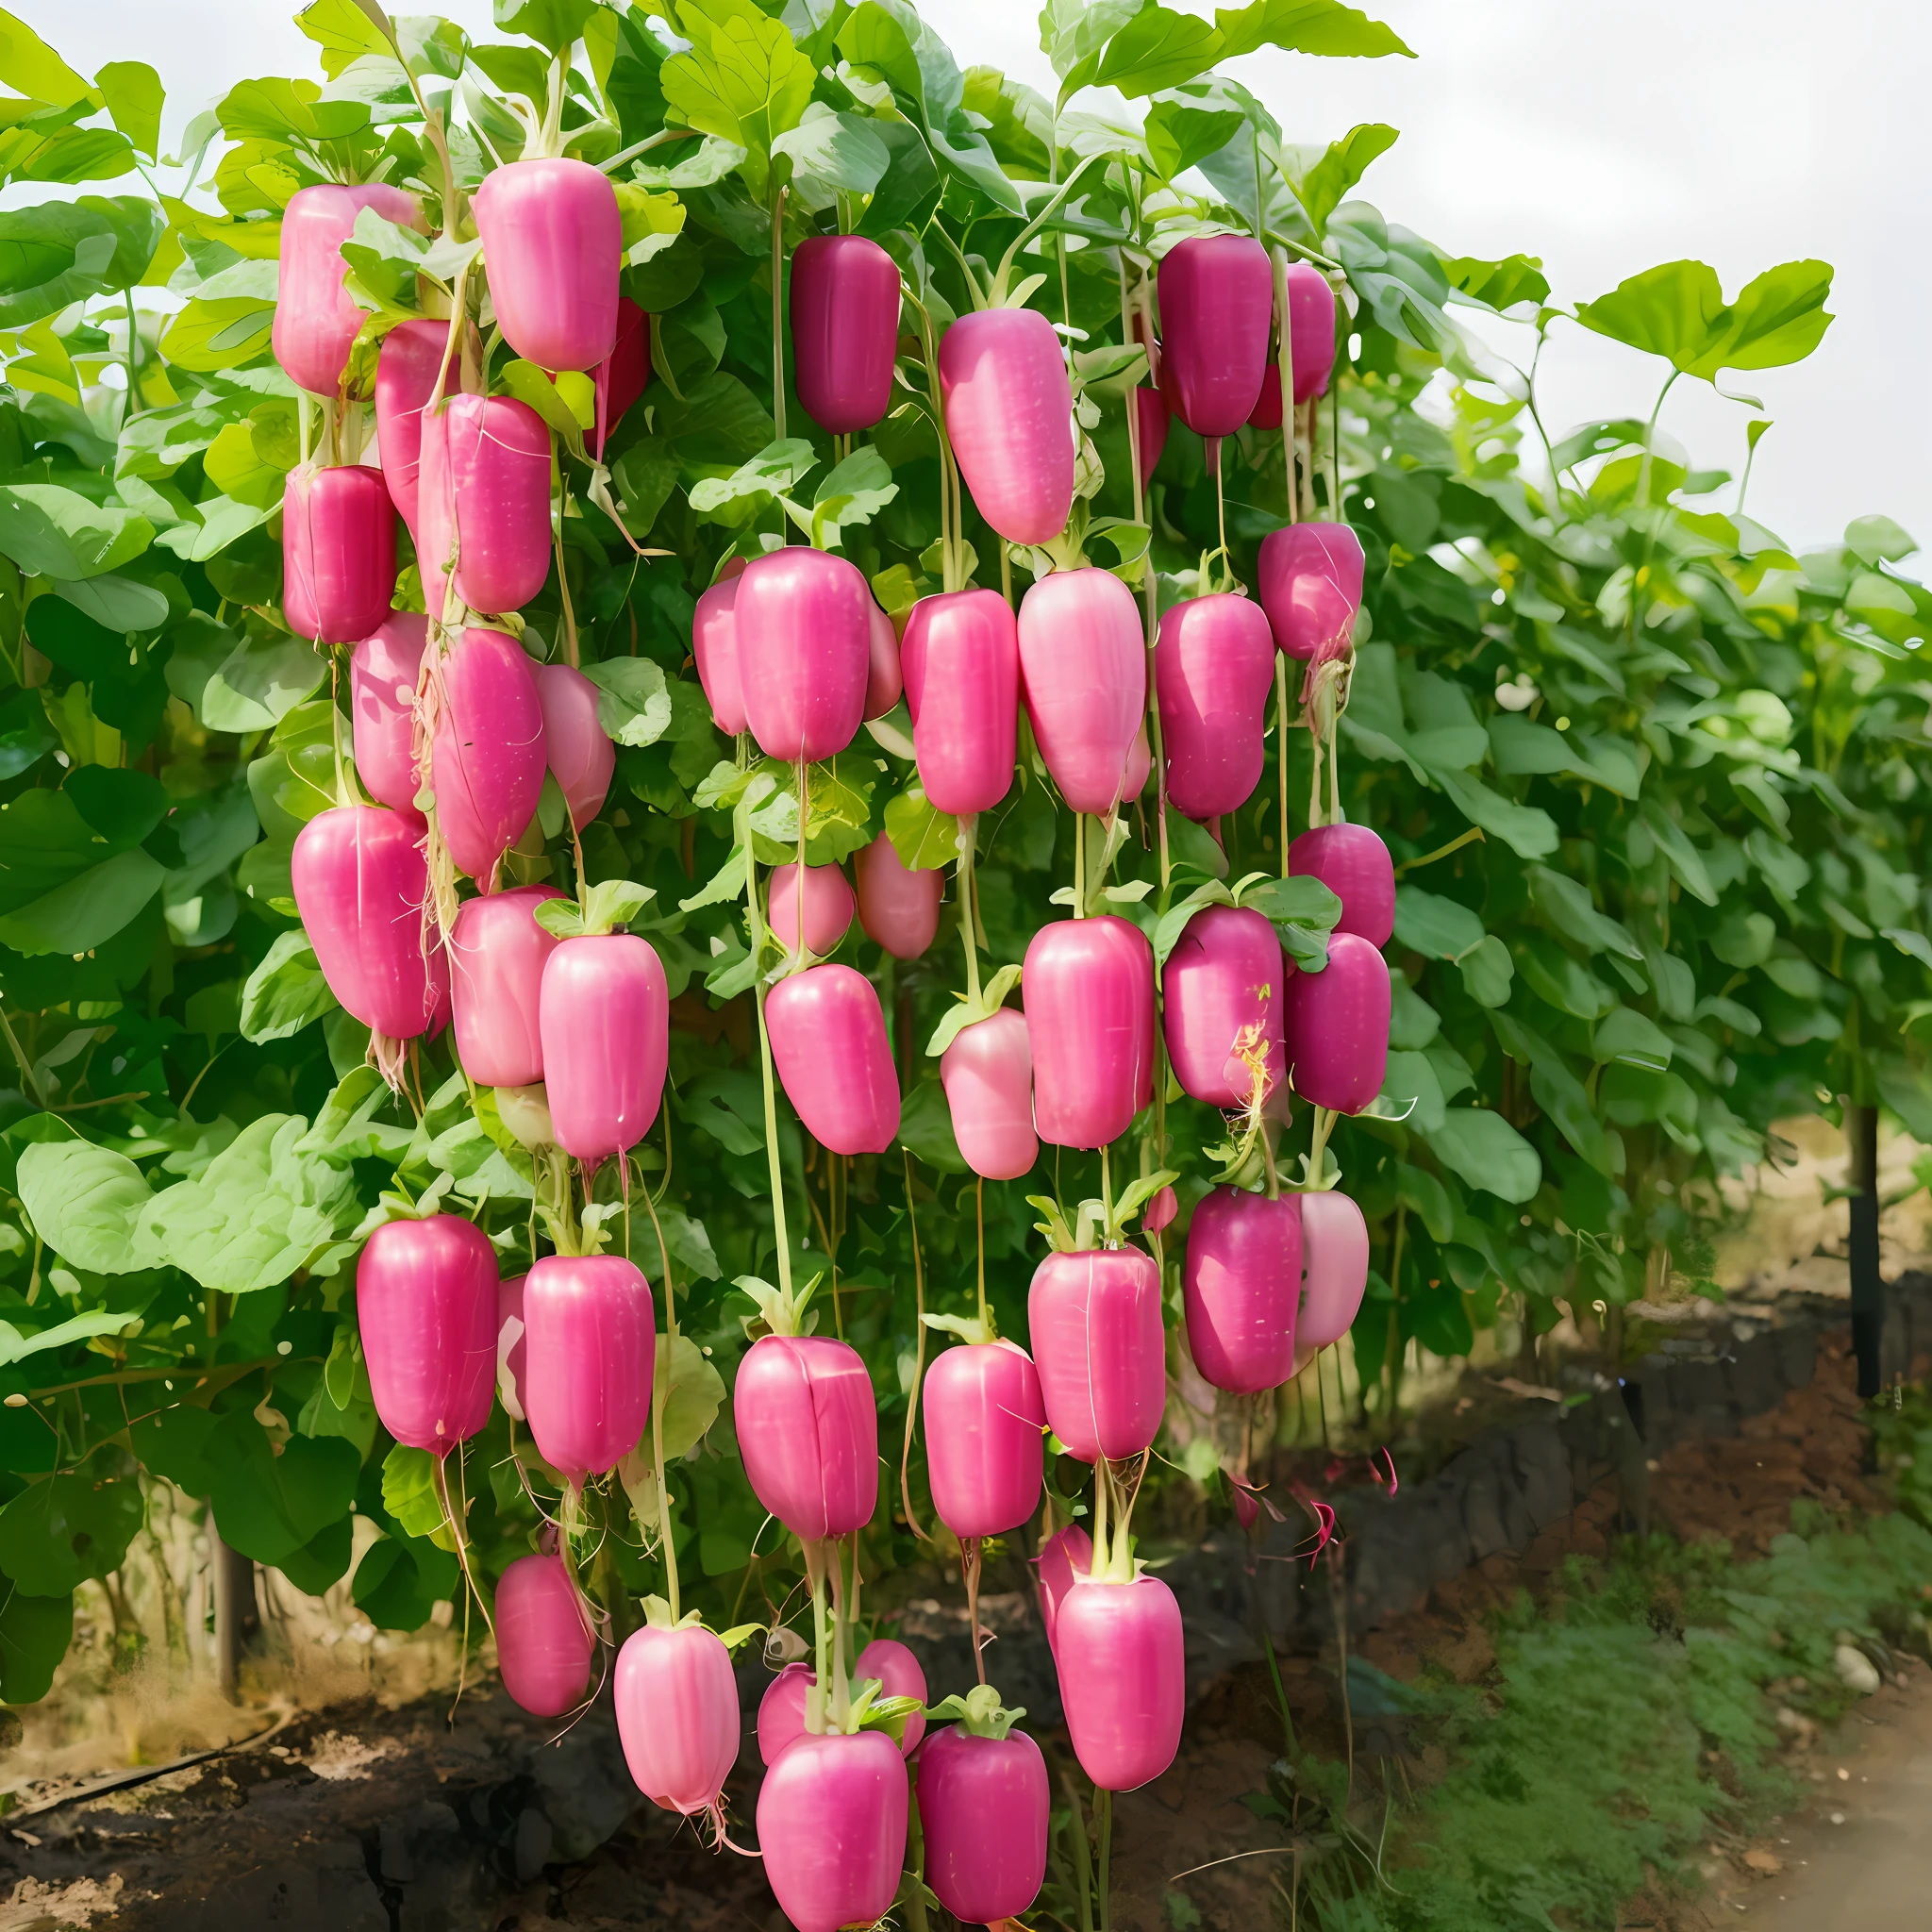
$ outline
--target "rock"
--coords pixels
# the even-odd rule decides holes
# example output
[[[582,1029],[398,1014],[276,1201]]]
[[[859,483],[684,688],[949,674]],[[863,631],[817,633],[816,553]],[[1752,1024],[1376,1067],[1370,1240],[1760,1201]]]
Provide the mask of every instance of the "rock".
[[[1851,1643],[1840,1642],[1834,1652],[1834,1663],[1837,1675],[1847,1688],[1860,1695],[1871,1695],[1879,1690],[1881,1681],[1877,1671],[1863,1652]]]

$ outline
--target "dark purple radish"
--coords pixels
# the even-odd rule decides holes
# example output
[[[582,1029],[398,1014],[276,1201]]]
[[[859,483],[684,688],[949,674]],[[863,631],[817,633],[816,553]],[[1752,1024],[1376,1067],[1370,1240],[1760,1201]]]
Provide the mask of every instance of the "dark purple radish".
[[[1380,952],[1365,939],[1341,932],[1331,937],[1326,966],[1321,973],[1288,972],[1284,1038],[1294,1091],[1312,1105],[1341,1114],[1357,1114],[1379,1094],[1386,1073],[1392,1000],[1389,971]]]

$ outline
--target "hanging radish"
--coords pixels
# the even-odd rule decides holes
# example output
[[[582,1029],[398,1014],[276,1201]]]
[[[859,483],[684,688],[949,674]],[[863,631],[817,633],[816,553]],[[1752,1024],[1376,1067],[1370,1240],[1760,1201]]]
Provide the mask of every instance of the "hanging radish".
[[[1186,601],[1172,607],[1161,618],[1155,656],[1155,681],[1167,769],[1166,791],[1169,802],[1192,819],[1204,820],[1238,809],[1252,795],[1262,773],[1267,704],[1273,685],[1276,657],[1274,636],[1261,608],[1245,597],[1221,592]]]
[[[658,1114],[669,1058],[669,991],[663,965],[654,947],[641,936],[609,931],[610,921],[595,916],[556,947],[544,968],[540,999],[540,1022],[547,1098],[557,1144],[579,1160],[593,1165],[613,1155],[627,1154],[648,1132]]]
[[[622,296],[618,297],[616,339],[610,353],[594,368],[595,414],[591,443],[591,455],[601,459],[608,435],[641,396],[649,382],[651,373],[649,318],[636,304]]]
[[[579,159],[525,158],[491,171],[471,198],[497,324],[514,354],[549,371],[590,371],[611,356],[618,337],[619,278],[623,257],[622,220],[613,185],[598,169]]]
[[[1008,1534],[1026,1521],[1038,1505],[1042,1478],[1044,1413],[1039,1377],[1031,1357],[1010,1341],[968,1342],[943,1351],[924,1374],[923,1405],[929,1480],[934,1505],[941,1522],[960,1541]]]
[[[1134,1790],[1165,1773],[1177,1752],[1187,1698],[1182,1618],[1171,1589],[1155,1575],[1133,1576],[1129,1566],[1107,1581],[1077,1574],[1058,1607],[1056,1651],[1062,1701],[1073,1745],[1083,1770],[1104,1791]]]
[[[518,888],[463,903],[449,936],[454,1025],[458,1060],[471,1080],[480,1086],[530,1086],[544,1077],[539,1009],[544,965],[559,941],[532,916],[539,904],[562,896],[554,887]]]
[[[1091,1569],[1093,1550],[1088,1532],[1077,1524],[1065,1525],[1043,1542],[1037,1562],[1039,1594],[1043,1627],[1051,1651],[1058,1657],[1058,1609],[1077,1575],[1084,1575]]]
[[[525,1711],[542,1718],[558,1717],[580,1704],[589,1690],[595,1639],[561,1556],[552,1551],[520,1557],[506,1567],[496,1586],[493,1619],[499,1667],[506,1691]]]
[[[867,722],[886,716],[898,704],[904,688],[899,638],[891,617],[875,603],[871,603],[868,614],[868,676],[863,716]]]
[[[928,1700],[928,1687],[924,1670],[909,1646],[891,1639],[875,1639],[858,1654],[853,1672],[855,1682],[870,1679],[879,1682],[883,1696],[913,1698],[923,1707]],[[926,1718],[917,1711],[906,1717],[900,1747],[902,1757],[909,1757],[918,1748],[926,1731]]]
[[[796,1932],[836,1932],[846,1926],[870,1926],[885,1915],[897,1894],[904,1860],[909,1789],[904,1760],[890,1737],[878,1730],[862,1730],[855,1735],[806,1735],[785,1749],[764,1777],[757,1806],[758,1838],[773,1892]]]
[[[709,1820],[716,1833],[723,1833],[723,1787],[737,1759],[741,1736],[738,1691],[727,1647],[718,1635],[694,1621],[673,1624],[665,1608],[652,1621],[629,1636],[620,1651],[615,1671],[614,1702],[619,1732],[628,1768],[640,1790],[659,1808]]]
[[[439,828],[455,865],[490,890],[504,854],[531,822],[541,795],[547,756],[542,711],[531,663],[518,641],[501,630],[473,625],[462,632],[440,659],[435,673],[439,685],[431,746],[431,782]]]
[[[425,409],[436,389],[439,375],[449,360],[449,325],[441,321],[406,321],[398,324],[385,336],[378,356],[375,403],[377,436],[383,474],[395,507],[415,541],[419,536],[419,492]],[[459,387],[453,366],[444,387],[452,392]]]
[[[1068,1452],[1082,1461],[1137,1456],[1152,1445],[1160,1425],[1166,1399],[1165,1344],[1158,1274],[1151,1258],[1139,1248],[1125,1247],[1052,1253],[1038,1266],[1028,1293],[1028,1326],[1047,1421]]]
[[[733,1416],[747,1478],[761,1506],[801,1540],[810,1541],[849,1534],[871,1521],[876,1503],[878,1475],[876,1407],[870,1377],[862,1359],[850,1345],[829,1337],[774,1332],[756,1341],[740,1363],[733,1391]]]
[[[644,1434],[652,1394],[657,1339],[651,1288],[641,1271],[621,1254],[552,1255],[538,1259],[526,1278],[524,1294],[525,1347],[521,1397],[538,1450],[575,1491],[590,1474],[605,1473],[637,1446]]]
[[[1304,1291],[1296,1331],[1297,1349],[1309,1353],[1337,1341],[1351,1328],[1364,1295],[1370,1257],[1370,1240],[1361,1209],[1351,1197],[1337,1191],[1317,1191],[1302,1195]]]
[[[1184,1279],[1184,1307],[1190,1351],[1200,1373],[1214,1387],[1239,1394],[1252,1394],[1285,1384],[1294,1371],[1297,1311],[1303,1278],[1302,1196],[1287,1192],[1274,1199],[1223,1186],[1196,1205],[1188,1233]]]
[[[274,358],[298,387],[322,396],[335,396],[341,386],[355,340],[369,318],[342,288],[347,268],[339,252],[363,208],[372,208],[385,220],[421,234],[427,231],[424,217],[410,194],[386,184],[374,182],[357,185],[319,184],[298,189],[284,207],[281,221],[277,287],[272,331]]]
[[[908,960],[919,958],[930,947],[937,933],[944,890],[944,873],[936,869],[907,869],[887,834],[882,832],[853,859],[858,918],[866,934],[896,958]]]
[[[497,1267],[488,1236],[461,1216],[440,1214],[422,1219],[391,1221],[375,1228],[364,1244],[356,1272],[356,1314],[375,1407],[383,1425],[398,1442],[441,1457],[483,1428],[489,1419],[495,1377]]]
[[[974,1173],[991,1180],[1012,1180],[1031,1171],[1039,1153],[1033,1115],[1033,1066],[1027,1021],[1021,1012],[1003,1008],[987,1018],[962,1028],[941,1056],[941,1075],[958,1152]]]
[[[1307,261],[1294,261],[1287,269],[1294,401],[1300,405],[1325,394],[1337,352],[1336,304],[1334,291],[1325,274]]]
[[[900,1130],[901,1096],[878,994],[870,980],[848,965],[824,963],[790,975],[770,991],[765,1007],[773,1057],[783,1089],[808,1132],[825,1147],[840,1155],[886,1152]]]
[[[574,826],[580,831],[602,810],[615,768],[615,745],[598,720],[599,688],[576,669],[563,662],[533,666],[543,725],[547,764],[564,795]]]
[[[1051,1789],[1043,1756],[1034,1739],[1011,1727],[1020,1713],[1002,1710],[997,1692],[984,1685],[941,1707],[958,1709],[959,1721],[934,1733],[919,1761],[917,1794],[924,1847],[926,1881],[949,1912],[963,1922],[978,1924],[1012,1920],[1033,1905],[1044,1878],[1050,1832]]]
[[[792,1743],[807,1734],[808,1701],[816,1678],[811,1667],[801,1662],[786,1665],[764,1692],[759,1707],[756,1725],[761,1758],[768,1767]],[[858,1656],[852,1674],[855,1682],[870,1678],[880,1683],[885,1695],[916,1698],[923,1706],[928,1693],[924,1674],[911,1650],[895,1641],[881,1639],[869,1643]],[[916,1713],[906,1719],[900,1747],[902,1756],[908,1757],[919,1745],[925,1729],[925,1718]]]
[[[701,685],[718,729],[734,738],[748,728],[736,650],[735,604],[741,574],[735,574],[710,586],[697,598],[693,627],[693,655]]]
[[[901,305],[900,272],[895,262],[876,242],[856,235],[808,237],[792,251],[790,268],[790,313],[795,387],[801,403],[819,426],[834,436],[848,436],[878,425],[890,408]]]
[[[827,759],[850,744],[863,721],[870,666],[872,592],[859,570],[841,556],[800,546],[788,546],[752,560],[740,577],[732,610],[738,674],[750,731],[766,756],[789,761]]]
[[[1314,1106],[1338,1113],[1357,1114],[1380,1091],[1386,1074],[1391,999],[1390,975],[1381,953],[1364,938],[1339,932],[1330,937],[1326,967],[1320,973],[1290,972],[1285,1005],[1285,1043],[1290,1072],[1296,1092]]]
[[[1345,523],[1303,522],[1272,531],[1262,541],[1257,568],[1257,592],[1278,647],[1291,658],[1317,663],[1346,657],[1353,647],[1354,625],[1362,602],[1365,563],[1359,540]]]
[[[1395,909],[1395,884],[1392,860],[1385,841],[1370,827],[1345,823],[1316,827],[1298,836],[1289,847],[1288,874],[1317,877],[1341,900],[1342,909],[1334,931],[1357,935],[1378,950],[1392,937]]]
[[[1247,1107],[1253,1098],[1257,1068],[1264,1071],[1268,1091],[1280,1088],[1286,1075],[1283,1054],[1284,969],[1281,946],[1273,924],[1257,910],[1210,905],[1191,916],[1162,972],[1164,1034],[1170,1064],[1182,1088],[1193,1097],[1224,1109]]]
[[[1152,1103],[1156,1024],[1152,947],[1138,927],[1113,915],[1053,922],[1037,931],[1027,948],[1023,977],[1033,1067],[1035,1121],[1040,1137],[1053,1145],[1099,1148],[1124,1134],[1141,1107]]]
[[[355,643],[374,633],[389,616],[396,577],[395,512],[380,470],[347,463],[333,468],[299,467],[288,475],[283,497],[284,615],[291,632],[322,644]]]
[[[1267,370],[1274,283],[1268,254],[1258,242],[1238,235],[1191,236],[1176,243],[1162,258],[1157,275],[1161,324],[1161,387],[1168,405],[1195,434],[1218,440],[1244,425],[1257,402]]]
[[[429,620],[421,613],[393,611],[377,629],[357,643],[350,658],[350,706],[353,733],[353,756],[358,778],[373,797],[421,825],[414,801],[419,786],[413,760],[414,702]]]
[[[1015,760],[1018,708],[1019,637],[1011,606],[994,591],[966,591],[925,597],[913,606],[900,652],[921,785],[934,809],[958,816],[989,811],[1001,802],[1011,787]]]
[[[430,597],[433,571],[437,589],[453,558],[456,595],[474,611],[491,613],[516,610],[541,591],[550,573],[553,541],[551,519],[552,452],[549,428],[534,409],[513,397],[456,394],[423,418],[419,482],[419,556],[431,613],[441,616],[441,596]]]
[[[791,1661],[774,1676],[761,1697],[756,1720],[756,1730],[761,1760],[769,1769],[788,1747],[808,1734],[806,1723],[807,1703],[815,1676],[810,1665]]]
[[[853,889],[837,864],[804,867],[802,882],[798,865],[791,863],[774,867],[769,877],[767,922],[774,937],[789,952],[797,950],[802,922],[806,950],[823,957],[834,951],[850,926],[856,904]]]
[[[940,345],[939,363],[946,429],[960,472],[979,511],[997,533],[1010,543],[1039,546],[1058,536],[1066,525],[1074,494],[1076,444],[1070,381],[1060,341],[1044,316],[1027,308],[997,308],[962,315],[948,326]]]
[[[1145,711],[1145,650],[1141,614],[1126,584],[1108,571],[1089,568],[1053,574],[1036,581],[1023,599],[1016,630],[1024,699],[1041,758],[1070,809],[1094,815],[1109,815],[1127,791],[1126,764]]]

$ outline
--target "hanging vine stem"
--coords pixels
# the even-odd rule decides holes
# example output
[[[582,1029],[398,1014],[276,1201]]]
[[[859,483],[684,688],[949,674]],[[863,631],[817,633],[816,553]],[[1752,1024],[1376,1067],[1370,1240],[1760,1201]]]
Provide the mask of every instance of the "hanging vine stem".
[[[777,441],[787,438],[783,311],[784,261],[783,232],[785,205],[790,188],[780,185],[774,199],[771,222],[771,265],[773,338],[774,421]],[[789,527],[781,522],[781,532],[789,541]]]
[[[1144,619],[1146,708],[1157,789],[1157,822],[1161,887],[1164,892],[1172,880],[1163,733],[1158,698],[1155,660],[1158,624],[1158,586],[1152,556],[1150,532],[1148,550],[1143,561],[1141,586]],[[1148,521],[1141,467],[1139,384],[1127,391],[1126,408],[1134,521],[1144,526]],[[1118,260],[1124,341],[1132,342],[1134,301],[1129,292],[1124,250]],[[1151,319],[1142,316],[1151,386],[1153,366]],[[1145,307],[1145,269],[1141,274],[1140,301]],[[1139,226],[1138,197],[1134,216]]]
[[[662,1273],[665,1316],[664,1346],[657,1350],[651,1419],[655,1480],[657,1484],[660,1540],[662,1544],[667,1598],[674,1625],[681,1617],[680,1591],[666,1469],[663,1418],[672,1395],[672,1369],[677,1337],[674,1284],[668,1245],[647,1184],[641,1189],[658,1245]],[[666,1178],[671,1165],[667,1108]]]
[[[920,1540],[930,1542],[932,1539],[920,1524],[912,1504],[909,1489],[909,1455],[917,1421],[924,1365],[924,1354],[926,1330],[924,1320],[923,1259],[918,1237],[909,1152],[902,1148],[908,1222],[910,1230],[915,1280],[915,1374],[908,1400],[902,1449],[900,1478],[901,1501],[908,1525]]]
[[[966,957],[968,1002],[976,1008],[982,998],[976,939],[977,912],[974,901],[975,876],[976,813],[962,813],[957,820],[957,875],[960,924]]]
[[[774,1074],[766,1013],[767,995],[762,962],[767,929],[758,901],[755,843],[748,800],[741,797],[735,812],[736,829],[743,850],[755,975],[755,1002],[758,1031],[769,1182],[773,1195],[773,1220],[781,1291],[789,1299],[791,1290],[791,1269],[777,1132]]]

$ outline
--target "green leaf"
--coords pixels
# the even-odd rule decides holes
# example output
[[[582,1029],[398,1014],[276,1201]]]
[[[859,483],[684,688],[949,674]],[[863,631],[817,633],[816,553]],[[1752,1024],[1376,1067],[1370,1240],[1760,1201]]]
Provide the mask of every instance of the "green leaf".
[[[264,958],[250,974],[242,991],[240,1027],[243,1039],[258,1043],[291,1037],[340,1006],[322,973],[307,933],[297,930],[278,935]]]
[[[114,575],[101,575],[88,579],[54,586],[58,596],[108,630],[125,633],[157,628],[167,621],[170,608],[166,594],[150,585]]]
[[[159,209],[142,197],[84,195],[72,200],[0,211],[0,327],[19,328],[88,297],[118,292],[138,283],[153,258],[167,225]]]
[[[157,159],[165,90],[156,70],[145,62],[123,60],[107,63],[96,72],[95,84],[116,126],[137,151],[152,161]]]
[[[1329,58],[1378,58],[1398,54],[1415,58],[1414,53],[1389,26],[1337,0],[1257,0],[1257,4],[1239,9],[1216,9],[1215,21],[1224,40],[1224,56],[1231,58],[1266,45]]]
[[[1679,826],[1655,802],[1647,800],[1640,807],[1639,821],[1663,854],[1668,867],[1684,890],[1707,906],[1715,906],[1719,899],[1703,857]]]
[[[666,104],[686,125],[767,157],[776,138],[798,125],[814,89],[815,71],[781,22],[749,9],[711,20],[689,6],[681,10],[680,24],[691,39],[691,48],[663,62],[660,77]]]
[[[11,1324],[0,1320],[0,1366],[5,1366],[46,1351],[102,1335],[114,1334],[129,1325],[129,1317],[116,1310],[92,1310],[25,1336]]]
[[[1400,138],[1399,130],[1385,124],[1363,124],[1351,128],[1346,135],[1319,151],[1291,149],[1284,157],[1284,173],[1317,235],[1324,233],[1330,216],[1378,157],[1392,147]],[[1311,153],[1316,157],[1309,163],[1302,158]]]
[[[1623,924],[1595,909],[1589,890],[1580,883],[1542,866],[1531,866],[1526,873],[1538,909],[1557,931],[1581,944],[1589,953],[1612,953],[1634,961],[1642,959],[1642,949]]]
[[[1788,262],[1765,272],[1744,287],[1734,303],[1725,305],[1715,270],[1697,260],[1681,260],[1659,265],[1625,280],[1607,295],[1579,307],[1576,319],[1587,327],[1631,346],[1665,357],[1680,371],[1713,382],[1724,369],[1748,370],[1782,366],[1803,359],[1818,345],[1832,319],[1823,307],[1830,294],[1832,269],[1816,260]]]
[[[71,1591],[53,1596],[34,1596],[10,1581],[0,1593],[0,1702],[14,1706],[36,1703],[46,1694],[72,1639],[74,1601]]]
[[[885,829],[903,866],[909,870],[942,870],[958,858],[957,819],[933,808],[916,782],[886,804],[883,816]]]
[[[382,1465],[381,1494],[383,1507],[409,1537],[436,1540],[441,1547],[454,1549],[454,1542],[436,1485],[437,1458],[427,1450],[397,1443],[391,1448]]]
[[[1208,72],[1229,50],[1223,29],[1192,14],[1174,12],[1157,4],[1143,8],[1108,41],[1093,78],[1097,84],[1113,87],[1129,100],[1180,85]],[[1272,0],[1265,0],[1249,13],[1266,11]],[[1249,42],[1249,46],[1259,45],[1268,36],[1260,35]],[[1279,0],[1273,0],[1277,10],[1282,10]]]
[[[1394,935],[1401,944],[1426,957],[1459,962],[1481,948],[1487,937],[1479,916],[1457,902],[1403,883],[1397,887]]]
[[[674,702],[662,668],[651,658],[623,657],[583,666],[585,675],[599,688],[598,721],[605,732],[618,744],[642,746],[657,742],[670,728],[674,720]]]
[[[154,541],[154,527],[145,517],[117,505],[98,505],[74,491],[53,484],[0,484],[0,550],[25,571],[63,579],[84,579],[110,571],[139,556]]]
[[[1434,1156],[1468,1187],[1491,1192],[1506,1202],[1522,1203],[1533,1198],[1541,1181],[1541,1164],[1534,1148],[1499,1114],[1481,1108],[1448,1108],[1441,1127],[1424,1137]]]
[[[1444,1097],[1433,1064],[1422,1052],[1393,1050],[1389,1056],[1381,1095],[1391,1105],[1383,1117],[1402,1119],[1411,1131],[1425,1135],[1442,1127],[1445,1116]]]
[[[770,443],[725,478],[706,478],[693,485],[689,493],[692,508],[702,513],[712,512],[733,503],[789,494],[819,461],[809,442],[799,437]]]
[[[0,1568],[30,1595],[67,1596],[86,1579],[103,1577],[118,1568],[145,1516],[140,1488],[135,1478],[108,1474],[108,1457],[103,1457],[70,1474],[56,1474],[32,1484],[0,1511]]]
[[[446,1600],[458,1581],[459,1572],[456,1556],[425,1540],[386,1537],[371,1546],[358,1565],[351,1588],[352,1600],[379,1628],[408,1632],[420,1629],[428,1620],[436,1603]]]
[[[385,55],[391,51],[391,43],[366,9],[355,0],[314,0],[295,16],[295,24],[304,35],[322,48],[324,72],[332,79],[356,61],[366,57]]]
[[[1552,290],[1543,271],[1541,258],[1518,253],[1496,261],[1472,258],[1442,258],[1442,266],[1454,288],[1473,301],[1501,313],[1522,305],[1541,305],[1546,302]]]
[[[808,522],[812,541],[818,548],[841,548],[842,528],[869,524],[876,513],[898,495],[898,485],[891,480],[891,472],[874,444],[861,444],[819,483]]]
[[[29,101],[45,103],[56,108],[73,107],[88,99],[92,92],[88,82],[73,69],[28,25],[11,13],[0,12],[0,81]]]
[[[164,881],[164,867],[140,848],[119,854],[0,920],[0,942],[27,957],[57,953],[79,956],[100,945],[124,928],[148,903]]]
[[[670,1347],[669,1391],[663,1412],[663,1451],[668,1461],[685,1457],[703,1441],[723,1407],[726,1392],[722,1376],[695,1341],[681,1333]]]
[[[1273,922],[1288,957],[1303,972],[1318,972],[1325,969],[1329,937],[1341,915],[1341,901],[1324,883],[1311,876],[1303,875],[1281,879],[1268,879],[1254,887],[1244,887],[1235,893],[1240,905],[1260,911]]]
[[[593,0],[492,0],[492,18],[496,27],[535,40],[553,55],[566,54],[582,36],[596,8]]]
[[[1503,940],[1490,934],[1474,953],[1458,962],[1464,987],[1472,999],[1484,1008],[1495,1008],[1506,1005],[1509,997],[1514,970],[1513,961]]]
[[[1241,134],[1248,119],[1231,85],[1219,76],[1211,75],[1164,92],[1151,102],[1144,129],[1150,158],[1161,176],[1171,182],[1183,172],[1222,150]]]
[[[149,1264],[134,1240],[137,1218],[152,1194],[138,1166],[122,1155],[79,1139],[37,1143],[21,1150],[16,1190],[36,1232],[54,1251],[77,1267],[101,1274],[121,1274]]]
[[[1628,1008],[1620,1006],[1612,1009],[1595,1027],[1592,1043],[1592,1056],[1598,1063],[1621,1062],[1653,1071],[1662,1071],[1669,1067],[1674,1052],[1670,1038],[1649,1019]]]
[[[277,724],[318,689],[327,672],[327,658],[308,640],[281,634],[263,641],[246,640],[226,658],[203,688],[198,708],[201,722],[207,728],[243,734],[265,731]]]
[[[258,1562],[280,1564],[308,1544],[330,1524],[346,1516],[353,1504],[360,1470],[360,1456],[346,1438],[291,1436],[276,1455],[253,1412],[242,1407],[222,1417],[204,1453],[212,1477],[208,1498],[223,1540]]]
[[[1897,562],[1919,550],[1918,542],[1890,518],[1881,515],[1868,515],[1855,520],[1846,525],[1844,542],[1870,569],[1875,571],[1882,562]]]
[[[793,163],[792,190],[803,195],[809,207],[829,208],[838,193],[871,194],[885,176],[892,157],[871,120],[812,102],[797,126],[774,139],[772,152],[788,156]]]

